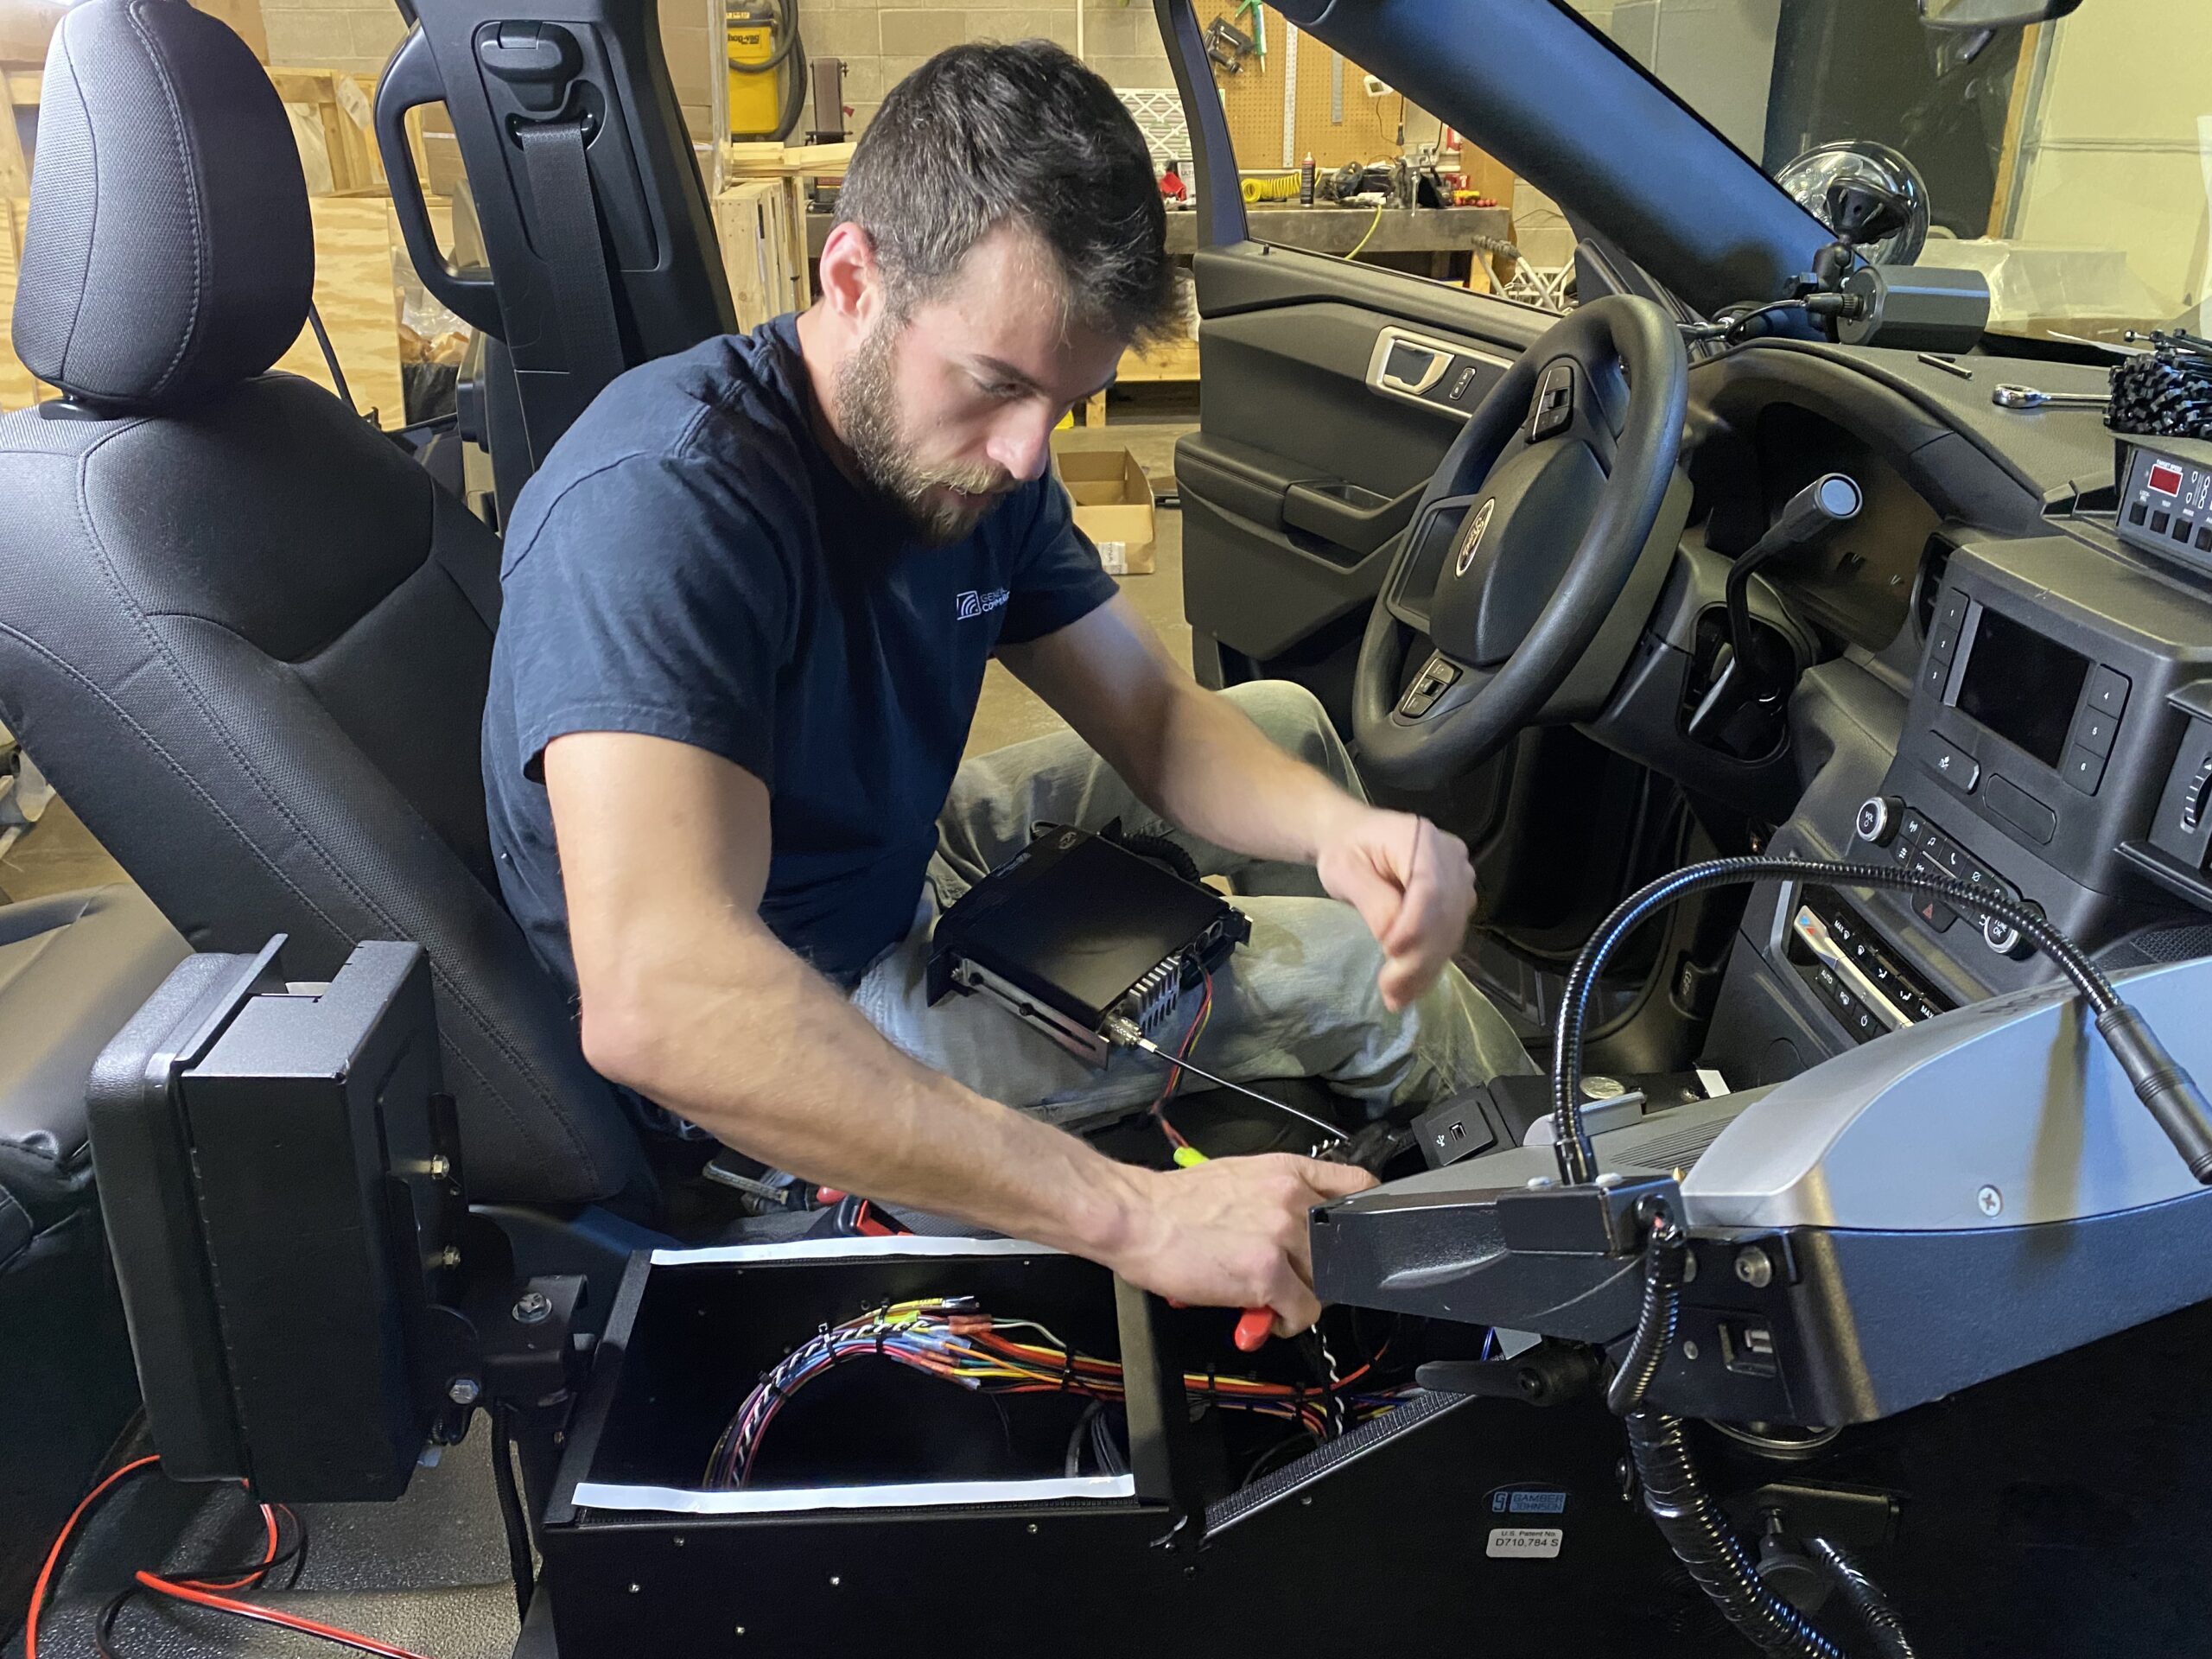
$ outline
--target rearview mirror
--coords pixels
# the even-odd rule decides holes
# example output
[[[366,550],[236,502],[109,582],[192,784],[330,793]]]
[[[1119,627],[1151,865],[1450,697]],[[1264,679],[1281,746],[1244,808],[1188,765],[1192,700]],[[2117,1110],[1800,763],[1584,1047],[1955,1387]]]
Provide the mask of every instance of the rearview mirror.
[[[1972,30],[2018,27],[2062,18],[2076,10],[2082,0],[1919,0],[1920,19],[1925,27],[1940,29]]]

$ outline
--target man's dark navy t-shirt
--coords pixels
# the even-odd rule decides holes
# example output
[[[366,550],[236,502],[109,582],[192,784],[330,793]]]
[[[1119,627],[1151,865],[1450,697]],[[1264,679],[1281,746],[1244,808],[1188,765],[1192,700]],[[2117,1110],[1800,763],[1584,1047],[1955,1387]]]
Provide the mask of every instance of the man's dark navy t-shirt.
[[[945,800],[995,647],[1038,639],[1084,616],[1116,591],[1090,543],[1072,525],[1065,492],[1049,474],[1010,494],[967,539],[948,548],[923,548],[880,499],[853,486],[820,445],[792,317],[636,368],[613,382],[563,438],[518,498],[504,549],[505,604],[493,654],[482,746],[491,834],[505,900],[543,960],[573,996],[575,976],[541,753],[555,737],[582,731],[648,734],[708,749],[759,777],[772,796],[772,861],[760,914],[782,943],[847,986],[911,926]]]

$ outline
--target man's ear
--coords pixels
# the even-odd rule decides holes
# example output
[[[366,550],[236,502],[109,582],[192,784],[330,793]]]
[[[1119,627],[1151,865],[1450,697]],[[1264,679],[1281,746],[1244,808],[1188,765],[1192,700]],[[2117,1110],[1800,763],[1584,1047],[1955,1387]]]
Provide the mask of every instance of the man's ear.
[[[819,261],[819,290],[822,301],[841,322],[862,333],[883,302],[883,277],[867,232],[855,224],[847,221],[834,226],[827,236]]]

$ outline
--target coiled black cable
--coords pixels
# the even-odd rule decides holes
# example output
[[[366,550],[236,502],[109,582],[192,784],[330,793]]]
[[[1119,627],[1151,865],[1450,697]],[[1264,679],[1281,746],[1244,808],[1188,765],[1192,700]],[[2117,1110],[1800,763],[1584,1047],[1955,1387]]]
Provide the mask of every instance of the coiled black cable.
[[[1643,1490],[1644,1505],[1676,1556],[1735,1629],[1766,1654],[1797,1659],[1843,1659],[1842,1649],[1758,1579],[1755,1561],[1698,1480],[1680,1418],[1641,1408],[1624,1419],[1632,1458]]]
[[[1885,1659],[1916,1659],[1916,1653],[1904,1632],[1895,1610],[1882,1592],[1842,1550],[1828,1540],[1815,1537],[1807,1541],[1808,1553],[1843,1596]]]
[[[1589,1000],[1602,967],[1628,935],[1651,913],[1679,899],[1711,888],[1782,880],[1819,880],[1839,887],[1901,890],[1931,897],[1971,916],[2001,920],[2040,949],[2072,981],[2095,1016],[2097,1027],[2141,1097],[2199,1181],[2212,1184],[2212,1112],[2192,1078],[2175,1063],[2088,957],[2033,908],[1955,880],[1889,867],[1793,858],[1735,856],[1697,863],[1649,883],[1615,907],[1580,952],[1568,976],[1557,1028],[1553,1079],[1554,1151],[1563,1180],[1585,1185],[1596,1178],[1596,1157],[1582,1119],[1580,1096],[1583,1034]]]
[[[1606,1406],[1617,1415],[1625,1415],[1639,1408],[1671,1346],[1678,1326],[1679,1297],[1688,1253],[1686,1234],[1669,1210],[1660,1205],[1656,1214],[1646,1217],[1651,1226],[1644,1252],[1644,1286],[1638,1318],[1628,1351],[1606,1389]]]

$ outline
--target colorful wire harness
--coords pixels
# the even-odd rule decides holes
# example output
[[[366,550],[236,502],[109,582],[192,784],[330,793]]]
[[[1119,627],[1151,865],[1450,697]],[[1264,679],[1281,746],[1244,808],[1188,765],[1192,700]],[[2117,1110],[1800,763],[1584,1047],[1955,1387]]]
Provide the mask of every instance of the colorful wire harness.
[[[892,1304],[822,1332],[787,1356],[748,1393],[713,1449],[702,1481],[707,1490],[732,1490],[747,1485],[767,1428],[797,1391],[833,1366],[856,1362],[890,1363],[983,1394],[1071,1393],[1104,1402],[1122,1398],[1122,1371],[1119,1363],[1080,1353],[1034,1320],[996,1317],[982,1309],[974,1296],[955,1296]],[[1319,1440],[1341,1432],[1345,1424],[1379,1414],[1402,1402],[1405,1390],[1357,1394],[1352,1388],[1372,1369],[1370,1361],[1329,1388],[1211,1374],[1185,1375],[1186,1392],[1215,1405],[1282,1419]]]

